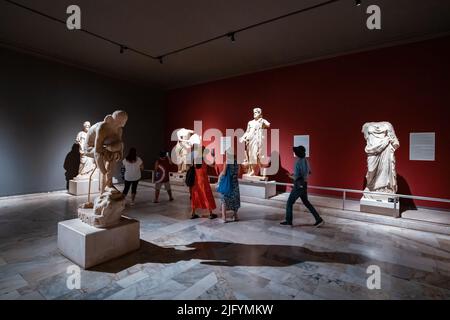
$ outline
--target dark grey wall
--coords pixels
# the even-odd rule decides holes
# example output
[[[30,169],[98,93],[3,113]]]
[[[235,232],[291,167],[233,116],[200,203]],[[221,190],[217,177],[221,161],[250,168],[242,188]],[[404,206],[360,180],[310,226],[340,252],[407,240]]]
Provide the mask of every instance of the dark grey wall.
[[[164,119],[164,94],[161,92],[46,60],[13,51],[0,48],[0,196],[60,190],[66,188],[65,171],[63,167],[66,156],[70,151],[77,133],[81,130],[83,122],[87,120],[94,124],[118,108],[128,112],[129,120],[124,130],[125,148],[136,147],[148,169],[163,145]]]

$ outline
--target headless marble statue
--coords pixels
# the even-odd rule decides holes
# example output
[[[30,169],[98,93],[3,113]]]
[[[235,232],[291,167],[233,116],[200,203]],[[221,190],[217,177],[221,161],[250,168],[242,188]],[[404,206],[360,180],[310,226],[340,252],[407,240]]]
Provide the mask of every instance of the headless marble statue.
[[[399,148],[399,143],[392,125],[388,122],[368,122],[363,125],[362,130],[367,143],[365,150],[367,157],[367,171],[366,178],[367,184],[365,191],[389,193],[395,194],[397,191],[397,178],[395,164],[395,150]],[[364,198],[385,200],[388,197],[381,195],[364,194]]]

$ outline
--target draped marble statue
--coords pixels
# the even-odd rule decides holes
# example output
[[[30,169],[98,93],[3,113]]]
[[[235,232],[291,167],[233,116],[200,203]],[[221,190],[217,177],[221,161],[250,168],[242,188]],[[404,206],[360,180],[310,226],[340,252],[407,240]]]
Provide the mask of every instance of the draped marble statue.
[[[181,128],[176,132],[178,141],[175,147],[175,154],[176,158],[174,162],[178,165],[178,173],[185,173],[187,170],[189,165],[187,164],[191,161],[189,156],[191,152],[194,145],[199,145],[201,142],[201,137],[192,130],[190,129]]]
[[[371,191],[396,194],[397,190],[397,180],[395,164],[396,165],[394,151],[399,148],[399,142],[396,136],[393,126],[388,122],[368,122],[363,125],[362,130],[367,143],[365,149],[367,156],[367,170],[366,179],[367,183],[365,191]],[[386,200],[387,196],[379,195],[364,194],[364,198]]]
[[[117,223],[120,219],[121,213],[125,207],[125,199],[121,192],[114,187],[112,180],[116,163],[123,158],[124,144],[123,146],[122,135],[123,128],[128,120],[127,112],[119,110],[105,117],[104,121],[94,124],[87,133],[86,142],[86,156],[93,158],[101,173],[100,182],[101,195],[92,204],[89,200],[78,210],[79,218],[84,222],[97,227],[108,227]]]
[[[79,147],[80,157],[80,162],[78,174],[73,180],[79,180],[88,179],[95,169],[94,159],[85,155],[86,151],[86,142],[87,134],[91,126],[90,121],[85,121],[83,124],[83,130],[78,133],[75,140]]]
[[[243,165],[248,167],[246,175],[249,176],[257,176],[261,164],[261,160],[266,157],[263,147],[265,143],[266,136],[265,135],[265,129],[270,128],[270,124],[267,120],[262,117],[262,108],[253,108],[253,115],[254,119],[248,122],[247,129],[243,136],[240,138],[240,142],[245,144],[246,157],[244,161]]]
[[[191,145],[189,141],[190,137],[194,134],[193,130],[182,128],[177,131],[177,136],[178,140],[175,148],[176,158],[177,156],[176,162],[178,166],[178,173],[185,173],[188,169],[187,167],[188,155],[190,151]]]

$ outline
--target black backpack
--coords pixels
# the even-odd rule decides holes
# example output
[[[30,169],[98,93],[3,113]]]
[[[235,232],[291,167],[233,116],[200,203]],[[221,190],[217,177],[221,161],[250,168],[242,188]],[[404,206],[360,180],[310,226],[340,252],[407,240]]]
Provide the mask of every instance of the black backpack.
[[[185,180],[185,184],[189,187],[190,187],[194,186],[195,182],[195,166],[192,166],[187,170]]]

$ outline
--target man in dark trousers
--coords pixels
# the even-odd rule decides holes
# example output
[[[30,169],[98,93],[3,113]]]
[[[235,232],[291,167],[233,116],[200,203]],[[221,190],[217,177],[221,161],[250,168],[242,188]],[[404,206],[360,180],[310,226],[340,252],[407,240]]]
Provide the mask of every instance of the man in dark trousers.
[[[294,153],[297,158],[296,159],[294,167],[294,174],[288,176],[294,180],[294,185],[287,202],[286,211],[286,216],[285,220],[279,224],[284,225],[288,225],[292,226],[293,216],[293,206],[297,199],[301,198],[302,202],[311,213],[314,217],[316,221],[314,225],[316,227],[320,227],[325,223],[308,199],[307,192],[307,182],[309,174],[311,173],[309,164],[306,158],[306,150],[304,146],[299,146],[293,148]]]

